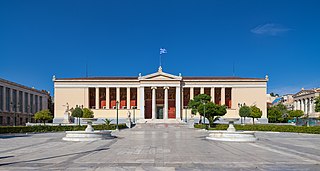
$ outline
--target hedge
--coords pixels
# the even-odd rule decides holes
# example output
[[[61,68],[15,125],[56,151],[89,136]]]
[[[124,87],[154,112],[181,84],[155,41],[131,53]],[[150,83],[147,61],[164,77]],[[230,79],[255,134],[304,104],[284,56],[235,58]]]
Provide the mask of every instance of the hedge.
[[[313,126],[309,127],[305,126],[283,125],[260,124],[252,125],[237,125],[237,124],[233,126],[235,126],[236,130],[249,131],[263,131],[282,132],[286,132],[305,133],[316,134],[320,134],[320,126]],[[210,130],[225,130],[228,128],[228,124],[217,124],[213,126],[215,127],[207,128]],[[207,125],[195,124],[195,128],[206,129],[207,127]]]
[[[10,126],[0,126],[0,134],[7,133],[18,133],[37,132],[52,132],[71,131],[81,131],[85,130],[86,126],[87,125],[79,126],[52,126],[42,125],[39,125],[35,126],[14,126],[16,127]],[[116,129],[116,125],[114,124],[110,124],[112,125],[93,125],[93,128],[96,130],[114,130]],[[125,124],[120,124],[118,125],[119,129],[123,129],[127,127],[126,126]]]

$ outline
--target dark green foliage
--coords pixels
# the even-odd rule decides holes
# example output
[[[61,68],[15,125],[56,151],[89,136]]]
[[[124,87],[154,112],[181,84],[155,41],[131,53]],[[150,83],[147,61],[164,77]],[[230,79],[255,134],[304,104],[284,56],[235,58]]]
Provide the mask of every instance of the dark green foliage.
[[[38,112],[34,115],[34,119],[38,120],[44,123],[45,125],[45,121],[48,121],[53,119],[53,117],[51,113],[48,109],[44,110]]]
[[[261,118],[262,114],[262,112],[259,108],[255,106],[251,106],[250,109],[251,107],[251,112],[249,116],[249,117],[253,118],[253,125],[254,123],[254,119],[257,118]]]
[[[276,123],[287,123],[289,119],[291,119],[288,113],[288,111],[286,107],[282,104],[278,104],[278,105],[271,107],[267,109],[267,115],[269,122]]]
[[[7,133],[18,133],[37,132],[52,132],[71,131],[76,131],[85,130],[86,126],[85,125],[81,126],[50,126],[44,125],[46,126],[40,125],[38,126],[18,126],[14,127],[10,126],[1,126],[0,129],[0,134]],[[115,130],[116,126],[115,124],[108,125],[102,124],[104,125],[93,125],[93,128],[96,130]],[[119,129],[123,129],[127,127],[126,126],[125,124],[119,124]]]
[[[80,118],[81,117],[83,116],[83,112],[81,108],[77,107],[72,111],[72,112],[71,116]]]
[[[94,116],[94,112],[87,108],[84,108],[83,111],[83,116],[81,117],[86,118],[93,118]]]
[[[245,120],[245,118],[250,116],[251,112],[251,108],[249,106],[245,106],[245,105],[241,107],[239,111],[239,116],[244,118],[244,122]],[[241,122],[242,124],[242,119]]]
[[[311,126],[313,127],[301,126],[283,125],[277,125],[259,124],[257,125],[234,125],[236,129],[236,130],[249,131],[264,131],[283,132],[290,132],[303,133],[316,134],[320,134],[320,126]],[[209,128],[211,130],[225,130],[229,127],[228,126],[227,124],[218,124],[213,127]],[[198,124],[195,124],[195,128],[202,128],[204,127]]]
[[[192,113],[195,114],[198,112],[198,108],[200,104],[204,103],[208,103],[211,99],[211,97],[209,95],[205,94],[200,94],[196,96],[195,95],[194,99],[191,99],[188,104],[188,106],[191,110],[192,108]]]
[[[317,96],[319,97],[315,98],[315,112],[320,112],[320,96]]]
[[[204,116],[204,112],[205,112],[205,116],[209,121],[211,126],[214,122],[216,120],[221,116],[225,115],[227,111],[226,110],[226,106],[223,105],[223,106],[218,105],[211,102],[207,102],[209,103],[203,104],[201,103],[198,107],[198,111],[201,116]]]

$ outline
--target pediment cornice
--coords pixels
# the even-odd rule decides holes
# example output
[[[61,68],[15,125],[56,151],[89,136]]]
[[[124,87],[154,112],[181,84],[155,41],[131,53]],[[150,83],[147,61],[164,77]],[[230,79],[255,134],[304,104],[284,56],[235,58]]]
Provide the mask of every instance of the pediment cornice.
[[[156,73],[149,74],[144,76],[139,76],[138,78],[141,82],[141,80],[146,81],[151,80],[149,81],[160,80],[180,80],[178,81],[182,80],[182,79],[181,75],[178,76],[163,72],[161,67],[161,65]]]

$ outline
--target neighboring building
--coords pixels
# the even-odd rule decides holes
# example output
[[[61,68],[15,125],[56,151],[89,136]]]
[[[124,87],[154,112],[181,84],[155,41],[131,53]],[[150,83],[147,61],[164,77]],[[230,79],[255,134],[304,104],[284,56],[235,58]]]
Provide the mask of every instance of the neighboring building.
[[[255,105],[261,109],[263,113],[262,118],[257,121],[267,123],[266,95],[267,83],[268,79],[254,78],[226,77],[185,77],[173,75],[163,72],[161,66],[157,72],[149,75],[143,76],[139,73],[139,77],[98,77],[76,78],[53,78],[54,84],[55,109],[54,123],[62,123],[64,119],[64,114],[67,108],[66,106],[73,108],[77,106],[81,106],[92,109],[96,118],[104,119],[103,118],[116,119],[116,105],[119,101],[119,118],[122,123],[127,117],[128,110],[131,112],[131,116],[137,119],[183,119],[191,117],[191,110],[186,108],[190,99],[199,94],[207,94],[211,96],[214,103],[228,106],[227,113],[224,117],[239,118],[238,112],[240,104]]]
[[[293,106],[294,101],[293,94],[285,94],[287,95],[283,95],[281,98],[281,102],[279,102],[286,106],[287,109],[290,110],[294,110],[294,104]]]
[[[296,110],[300,110],[304,111],[305,116],[312,117],[316,118],[320,116],[320,113],[315,112],[315,98],[319,96],[320,94],[320,88],[313,89],[309,90],[304,90],[302,87],[302,90],[294,95],[293,94],[294,105],[294,109]]]
[[[276,96],[272,96],[271,94],[267,94],[266,96],[267,98],[266,103],[267,101],[267,106],[268,108],[273,106],[273,104],[274,104],[276,99],[280,97]]]
[[[24,86],[10,81],[6,80],[0,78],[0,125],[8,126],[19,125],[24,125],[29,122],[33,121],[33,117],[34,113],[44,109],[48,109],[48,103],[49,93]]]

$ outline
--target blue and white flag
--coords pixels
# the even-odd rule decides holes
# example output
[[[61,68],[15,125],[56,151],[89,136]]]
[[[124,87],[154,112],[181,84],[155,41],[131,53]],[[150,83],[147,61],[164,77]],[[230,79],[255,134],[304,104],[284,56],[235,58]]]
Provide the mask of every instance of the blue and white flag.
[[[163,48],[160,48],[160,56],[162,54],[166,54],[167,52],[167,50]]]

